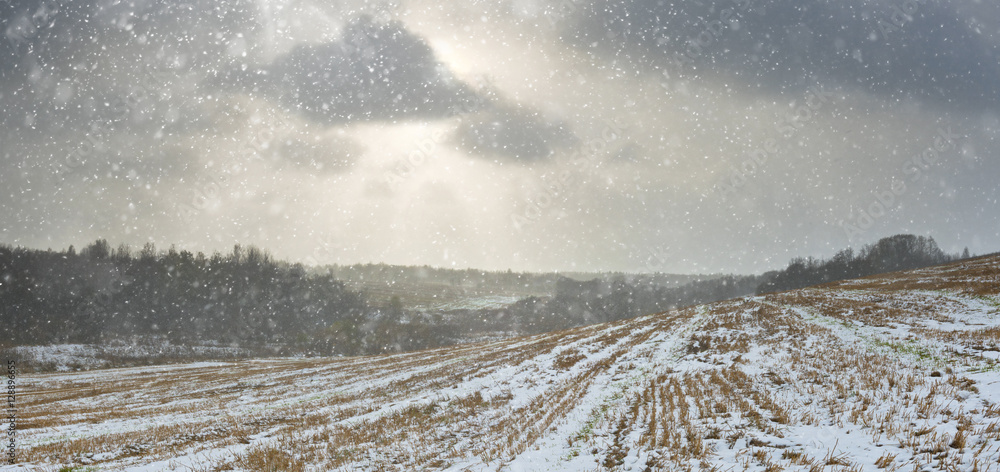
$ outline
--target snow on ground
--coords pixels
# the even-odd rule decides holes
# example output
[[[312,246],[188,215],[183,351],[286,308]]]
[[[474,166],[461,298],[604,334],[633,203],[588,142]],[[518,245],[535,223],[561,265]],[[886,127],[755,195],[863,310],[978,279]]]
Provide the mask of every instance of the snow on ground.
[[[522,296],[502,295],[483,295],[485,296],[466,297],[439,303],[434,303],[423,306],[419,306],[416,308],[432,312],[437,312],[455,310],[497,309],[505,307],[515,303],[523,298]]]
[[[223,359],[248,357],[252,354],[248,350],[225,346],[198,346],[174,345],[164,341],[156,342],[143,341],[132,344],[115,344],[105,345],[83,344],[62,344],[39,346],[20,346],[11,349],[20,361],[22,368],[29,366],[36,371],[57,371],[62,372],[106,368],[116,365],[149,363],[157,361],[162,362],[174,359],[213,358]]]
[[[942,267],[742,299],[540,335],[389,356],[325,359],[272,359],[23,375],[19,379],[19,466],[2,466],[0,470],[302,470],[446,470],[457,471],[644,470],[857,471],[894,470],[997,470],[1000,457],[1000,369],[998,365],[1000,258],[983,258]]]

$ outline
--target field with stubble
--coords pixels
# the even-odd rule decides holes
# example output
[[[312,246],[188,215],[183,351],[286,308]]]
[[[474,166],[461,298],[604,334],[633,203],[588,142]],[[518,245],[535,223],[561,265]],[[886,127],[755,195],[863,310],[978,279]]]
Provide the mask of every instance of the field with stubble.
[[[47,374],[22,374],[18,379],[18,464],[0,470],[284,471],[323,470],[528,470],[977,471],[1000,470],[1000,257],[991,256],[911,272],[887,274],[794,291],[745,298],[535,336],[389,356],[324,359],[273,359]]]

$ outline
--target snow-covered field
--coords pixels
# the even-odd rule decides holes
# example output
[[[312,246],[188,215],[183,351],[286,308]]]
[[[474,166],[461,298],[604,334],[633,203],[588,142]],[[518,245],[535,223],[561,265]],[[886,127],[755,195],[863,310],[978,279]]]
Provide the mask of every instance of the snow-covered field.
[[[234,347],[173,345],[167,342],[145,340],[137,343],[100,345],[90,344],[63,344],[39,346],[20,346],[9,349],[20,361],[21,368],[29,366],[35,371],[66,371],[87,370],[127,365],[162,363],[179,359],[193,360],[201,358],[232,359],[252,357],[251,351]]]
[[[419,309],[433,312],[465,309],[469,310],[486,309],[497,309],[505,307],[514,303],[522,299],[524,297],[507,295],[486,295],[482,296],[465,297],[453,300],[415,307]]]
[[[18,447],[20,464],[0,470],[161,470],[539,470],[751,470],[755,471],[1000,470],[1000,257],[964,261],[948,266],[719,303],[536,336],[390,356],[331,359],[257,360],[20,376]]]

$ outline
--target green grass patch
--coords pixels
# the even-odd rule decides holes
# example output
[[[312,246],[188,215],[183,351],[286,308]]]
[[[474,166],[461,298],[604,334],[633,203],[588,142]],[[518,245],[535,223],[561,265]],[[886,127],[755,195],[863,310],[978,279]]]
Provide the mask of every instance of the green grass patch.
[[[897,342],[880,340],[880,339],[873,338],[868,341],[875,346],[880,348],[887,349],[900,355],[908,356],[922,362],[930,363],[936,366],[943,366],[947,364],[946,359],[942,358],[926,347],[914,341]]]

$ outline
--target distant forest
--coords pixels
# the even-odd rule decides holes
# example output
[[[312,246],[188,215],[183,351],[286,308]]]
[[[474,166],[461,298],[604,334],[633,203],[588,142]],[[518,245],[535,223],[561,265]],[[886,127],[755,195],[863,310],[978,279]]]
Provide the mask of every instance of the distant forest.
[[[910,235],[895,235],[865,246],[856,254],[850,249],[843,250],[829,260],[795,258],[784,270],[749,276],[731,275],[692,281],[680,286],[664,286],[653,283],[644,277],[599,279],[582,282],[566,278],[558,279],[553,297],[529,297],[501,309],[456,310],[451,313],[453,319],[465,321],[454,324],[460,333],[468,334],[498,332],[521,334],[535,334],[575,326],[617,320],[682,307],[774,291],[789,290],[845,279],[857,278],[880,273],[918,268],[969,257],[968,249],[961,255],[946,255],[932,238]]]
[[[695,281],[716,277],[711,276],[657,273],[653,274],[633,274],[617,272],[591,273],[579,272],[557,273],[552,272],[540,273],[441,268],[425,266],[407,266],[368,263],[348,265],[330,265],[313,268],[314,272],[330,273],[339,280],[343,280],[348,286],[363,291],[370,301],[382,304],[398,296],[406,307],[433,307],[442,301],[468,297],[495,295],[515,296],[522,299],[531,296],[549,297],[555,292],[559,280],[566,278],[583,281],[596,279],[605,282],[624,280],[636,285],[680,286]]]
[[[325,353],[359,353],[368,351],[367,343],[378,342],[360,334],[374,314],[359,293],[348,290],[330,275],[308,275],[302,266],[277,262],[259,248],[237,246],[228,255],[216,254],[210,256],[172,249],[161,253],[150,243],[136,253],[124,245],[112,250],[106,240],[99,240],[77,252],[71,247],[63,252],[42,251],[0,246],[0,317],[3,321],[1,336],[17,345],[61,343],[103,343],[113,339],[145,342],[164,339],[174,344],[211,343],[249,348],[261,352],[270,348],[302,350],[312,349]]]
[[[876,243],[864,246],[857,254],[849,248],[839,252],[829,260],[802,258],[793,259],[786,269],[771,274],[765,282],[757,289],[757,293],[762,293],[788,290],[840,280],[858,278],[876,274],[915,269],[971,257],[967,248],[959,255],[947,255],[939,248],[933,238],[913,235],[897,235],[881,239]]]
[[[531,277],[525,274],[476,272],[472,283],[463,272],[413,267],[411,273],[432,270],[432,279],[486,290],[483,281],[497,280],[515,293],[552,289],[550,296],[528,296],[503,308],[428,311],[410,308],[395,297],[372,301],[364,292],[351,289],[336,276],[363,274],[382,285],[393,279],[380,264],[347,268],[311,268],[274,260],[267,252],[255,247],[235,246],[231,253],[207,255],[172,248],[159,252],[151,243],[136,251],[124,245],[113,248],[101,239],[77,251],[72,247],[60,252],[0,246],[0,338],[12,345],[38,345],[62,343],[99,344],[111,342],[230,346],[268,355],[302,354],[351,355],[406,351],[492,337],[531,334],[618,319],[763,292],[792,289],[836,280],[944,263],[963,256],[943,254],[932,238],[897,234],[854,252],[848,248],[829,260],[794,259],[785,270],[747,276],[727,275],[683,280],[639,274],[607,276],[584,281],[559,276]]]
[[[466,320],[458,326],[470,334],[477,333],[506,332],[514,334],[534,334],[589,324],[618,320],[667,310],[673,308],[722,300],[752,294],[757,286],[764,280],[761,276],[734,276],[730,275],[704,280],[697,280],[678,287],[666,287],[649,283],[642,278],[631,281],[623,277],[609,280],[595,279],[583,282],[561,277],[557,282],[554,295],[550,297],[527,297],[505,308],[473,310],[454,310],[450,313],[454,319]]]

